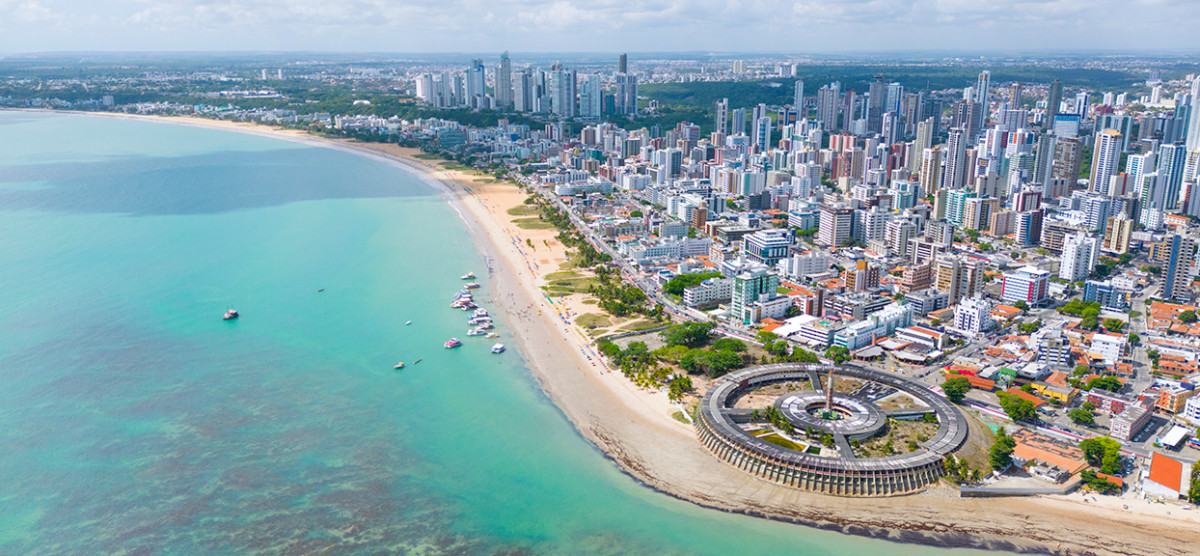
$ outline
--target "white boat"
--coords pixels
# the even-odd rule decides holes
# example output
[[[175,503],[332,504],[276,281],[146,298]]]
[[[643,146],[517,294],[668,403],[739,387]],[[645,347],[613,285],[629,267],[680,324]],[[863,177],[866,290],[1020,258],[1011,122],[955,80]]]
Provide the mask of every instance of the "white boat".
[[[231,320],[239,318],[239,314],[237,310],[233,309],[229,309],[223,316],[223,320]]]
[[[474,289],[482,287],[479,283],[475,282],[469,282],[464,286],[468,289]]]
[[[477,277],[476,276],[473,272],[468,272],[462,276],[461,279],[464,280],[473,280]]]
[[[452,348],[456,348],[462,345],[461,341],[456,338],[452,338],[444,343],[444,347],[448,349]]]
[[[496,332],[490,332],[485,336],[488,338],[498,338],[499,334]]]
[[[403,362],[399,362],[392,368],[397,369],[401,369],[405,368],[405,363]]]
[[[487,322],[483,322],[476,325],[476,328],[478,328],[482,330],[489,330],[495,327],[494,326],[490,321]]]
[[[412,323],[412,321],[410,320],[405,322],[406,325],[411,325]]]
[[[504,352],[506,348],[503,343],[497,343],[492,346],[491,351],[494,354],[498,354]]]
[[[481,336],[486,334],[485,330],[478,328],[471,328],[466,334],[469,336]]]
[[[491,318],[485,316],[481,317],[473,317],[468,320],[468,325],[473,325],[482,323],[486,322],[491,323]]]
[[[478,317],[485,317],[489,316],[487,309],[479,308],[474,311],[473,316]]]

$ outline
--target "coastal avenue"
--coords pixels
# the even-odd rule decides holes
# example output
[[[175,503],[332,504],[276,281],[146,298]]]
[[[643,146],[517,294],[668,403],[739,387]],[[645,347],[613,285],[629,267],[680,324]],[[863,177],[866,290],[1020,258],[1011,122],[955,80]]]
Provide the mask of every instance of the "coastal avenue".
[[[706,314],[678,305],[661,293],[660,289],[654,287],[648,278],[643,277],[639,271],[605,241],[596,235],[594,230],[589,226],[556,195],[550,187],[541,186],[532,177],[521,177],[523,184],[552,202],[554,206],[564,212],[578,231],[583,234],[591,245],[611,257],[613,263],[619,266],[623,278],[640,289],[649,299],[661,305],[671,314],[691,321],[704,322],[708,320]]]

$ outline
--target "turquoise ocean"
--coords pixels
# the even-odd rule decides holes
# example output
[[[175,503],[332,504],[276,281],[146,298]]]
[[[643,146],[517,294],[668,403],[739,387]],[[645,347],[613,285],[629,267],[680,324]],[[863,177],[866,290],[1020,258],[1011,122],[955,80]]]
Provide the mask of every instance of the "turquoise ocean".
[[[466,270],[486,275],[482,258],[454,211],[422,180],[384,162],[340,151],[243,133],[106,117],[0,112],[0,554],[248,554],[252,553],[587,554],[944,554],[964,552],[888,543],[703,509],[642,487],[582,438],[537,387],[519,353],[489,354],[490,340],[465,337],[465,314],[446,307]],[[442,341],[460,335],[466,346],[445,351]],[[236,322],[220,319],[231,306],[243,314]],[[500,321],[502,335],[515,333]]]

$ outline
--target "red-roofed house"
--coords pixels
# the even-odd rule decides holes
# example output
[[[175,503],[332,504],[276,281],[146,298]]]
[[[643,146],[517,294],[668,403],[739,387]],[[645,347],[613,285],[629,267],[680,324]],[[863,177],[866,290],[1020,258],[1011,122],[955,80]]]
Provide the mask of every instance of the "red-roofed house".
[[[1150,471],[1142,484],[1142,490],[1148,496],[1154,496],[1169,499],[1178,499],[1182,491],[1183,469],[1182,463],[1154,451],[1151,460]]]
[[[1035,408],[1044,405],[1046,402],[1040,398],[1032,394],[1030,394],[1015,387],[1011,387],[1005,392],[1010,395],[1029,401],[1034,404]]]

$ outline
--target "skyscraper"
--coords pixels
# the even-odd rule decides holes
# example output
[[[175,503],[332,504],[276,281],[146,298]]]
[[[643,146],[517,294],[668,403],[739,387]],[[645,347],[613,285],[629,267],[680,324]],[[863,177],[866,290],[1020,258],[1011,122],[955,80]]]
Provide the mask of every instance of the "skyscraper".
[[[1180,190],[1183,182],[1184,168],[1187,157],[1185,146],[1181,144],[1163,145],[1159,148],[1157,171],[1162,200],[1162,209],[1168,211],[1174,210],[1178,207],[1180,199]]]
[[[594,73],[584,76],[579,92],[579,117],[586,119],[599,119],[602,115],[602,103],[603,93],[601,75]]]
[[[977,82],[975,94],[976,94],[976,101],[980,104],[981,108],[980,112],[976,118],[975,125],[975,129],[980,130],[984,129],[988,113],[990,110],[989,106],[990,96],[990,71],[984,70],[979,75]]]
[[[724,98],[716,103],[714,130],[722,135],[726,134],[728,127],[728,98]]]
[[[818,90],[817,97],[817,118],[821,125],[821,129],[825,131],[829,131],[838,129],[838,110],[840,102],[840,85],[837,81],[836,82],[823,86]]]
[[[867,131],[870,133],[881,133],[882,129],[882,119],[886,101],[887,87],[883,80],[883,76],[879,75],[869,84],[867,104]]]
[[[968,140],[968,133],[963,128],[956,128],[951,130],[946,144],[945,161],[940,189],[954,190],[962,188],[966,181],[967,172],[966,147]]]
[[[619,73],[623,74],[628,73],[627,68],[627,54],[623,53],[619,55],[617,74]]]
[[[1190,93],[1191,101],[1189,119],[1187,130],[1186,147],[1188,151],[1200,151],[1200,75],[1193,81]]]
[[[1095,239],[1081,232],[1069,236],[1064,242],[1060,264],[1059,275],[1061,279],[1073,282],[1082,280],[1091,274],[1098,260],[1099,250]]]
[[[1107,129],[1097,134],[1094,147],[1089,186],[1090,191],[1105,194],[1112,176],[1118,174],[1122,143],[1122,134],[1112,129]]]
[[[806,117],[807,112],[803,110],[804,102],[804,80],[796,80],[794,84],[793,107],[800,112],[800,118]]]
[[[1191,292],[1192,278],[1190,270],[1194,260],[1194,253],[1195,245],[1192,239],[1187,237],[1176,234],[1169,237],[1165,241],[1169,250],[1169,259],[1163,274],[1165,278],[1163,294],[1168,300],[1187,302],[1191,300]]]
[[[631,115],[637,113],[638,106],[637,105],[637,77],[626,73],[618,73],[615,77],[616,84],[615,101],[617,113]]]
[[[513,96],[512,73],[511,64],[507,51],[500,56],[500,62],[496,69],[495,78],[495,97],[498,107],[502,109],[511,109],[513,105]]]
[[[468,107],[473,108],[480,108],[483,104],[483,98],[485,94],[485,69],[482,60],[476,58],[468,68],[466,76],[466,93],[465,100]]]
[[[573,118],[576,114],[575,102],[576,98],[576,75],[574,70],[564,70],[561,66],[556,64],[552,68],[550,75],[550,84],[551,112],[563,118]]]
[[[1053,130],[1055,121],[1061,101],[1062,85],[1060,79],[1055,79],[1049,89],[1047,101],[1045,124],[1044,129]]]
[[[516,78],[513,84],[513,106],[516,111],[523,112],[531,112],[534,108],[534,104],[533,97],[534,93],[532,72],[528,67],[516,74]]]

